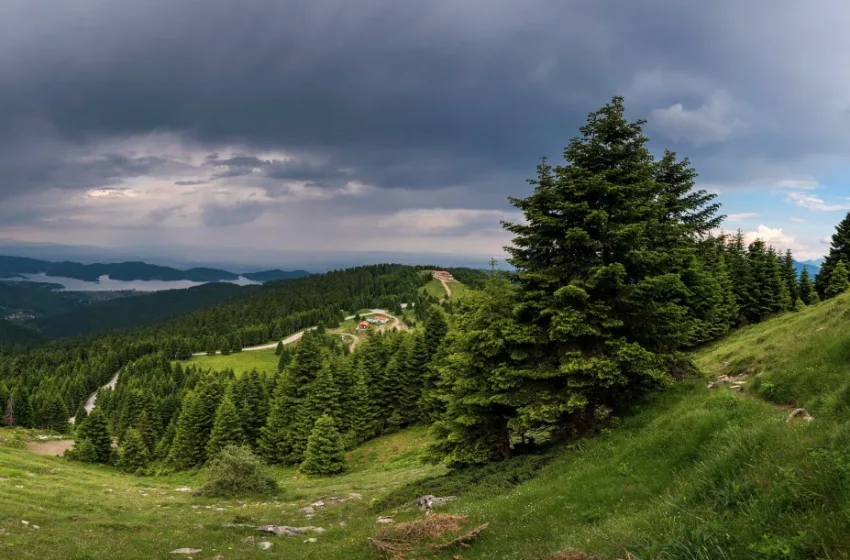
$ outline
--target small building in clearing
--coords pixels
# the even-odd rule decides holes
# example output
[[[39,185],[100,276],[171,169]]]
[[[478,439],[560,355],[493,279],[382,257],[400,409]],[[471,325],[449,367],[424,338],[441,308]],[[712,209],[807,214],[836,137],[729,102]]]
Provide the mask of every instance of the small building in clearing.
[[[447,271],[443,270],[434,270],[436,271],[432,271],[432,276],[437,279],[451,279],[452,277],[451,273]]]
[[[366,330],[369,328],[370,324],[368,321],[364,320],[358,323],[357,330]]]
[[[389,320],[388,318],[381,316],[376,316],[371,318],[367,319],[368,323],[372,324],[381,325],[386,324]]]

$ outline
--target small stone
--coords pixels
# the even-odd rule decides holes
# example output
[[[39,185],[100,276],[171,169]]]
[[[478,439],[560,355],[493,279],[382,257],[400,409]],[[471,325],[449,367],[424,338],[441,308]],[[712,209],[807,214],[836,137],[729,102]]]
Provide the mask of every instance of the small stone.
[[[317,501],[310,505],[314,508],[321,508],[325,507],[325,503],[322,501]]]
[[[307,543],[313,543],[317,542],[318,539],[314,538],[309,538],[302,542]]]
[[[440,506],[455,500],[456,496],[439,497],[431,495],[424,495],[426,496],[421,496],[414,501],[415,505],[420,508],[429,510],[435,507]]]
[[[21,523],[22,525],[27,526],[29,525],[29,521],[25,520],[22,520]]]
[[[362,495],[359,493],[349,493],[348,497],[350,498],[348,499],[362,499]]]
[[[179,548],[172,551],[171,550],[171,554],[191,554],[198,553],[202,551],[202,549],[186,548]]]
[[[805,409],[801,408],[797,408],[790,413],[786,418],[786,422],[789,422],[794,419],[797,418],[810,422],[814,419]]]
[[[41,528],[40,527],[39,525],[32,525],[32,528],[37,530]]]
[[[347,525],[346,521],[340,521],[339,524],[340,527],[346,527]]]
[[[265,550],[267,550],[271,548],[273,543],[272,543],[268,541],[263,541],[259,543],[259,545],[260,549]]]
[[[22,489],[25,487],[22,485],[16,485],[15,488]]]
[[[252,536],[251,536],[244,538],[244,542],[247,544],[253,544],[257,542],[257,541],[256,537]]]
[[[742,392],[743,388],[742,386],[738,385],[734,386],[732,386],[731,385],[730,390],[737,392]]]
[[[300,513],[307,515],[312,515],[315,511],[313,507],[312,506],[308,506],[300,509],[299,512]]]
[[[219,512],[224,512],[227,510],[224,508],[222,508],[218,507],[220,508],[215,508],[214,511]]]
[[[192,492],[192,488],[188,487],[178,487],[180,488],[175,488],[175,491],[178,492]]]
[[[394,517],[392,516],[382,516],[377,518],[377,523],[382,524],[389,524],[394,522]]]

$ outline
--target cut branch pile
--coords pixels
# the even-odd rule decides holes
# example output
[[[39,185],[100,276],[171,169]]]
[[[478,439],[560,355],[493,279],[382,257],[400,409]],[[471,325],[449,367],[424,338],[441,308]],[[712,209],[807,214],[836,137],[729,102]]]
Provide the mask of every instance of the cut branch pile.
[[[463,548],[470,548],[468,543],[480,537],[489,524],[481,525],[461,535],[444,542],[430,542],[461,531],[468,518],[464,516],[443,514],[434,514],[417,520],[403,523],[386,528],[377,536],[368,539],[369,543],[378,551],[384,554],[388,560],[407,560],[410,553],[417,549],[429,549],[433,551],[443,551],[454,547]]]

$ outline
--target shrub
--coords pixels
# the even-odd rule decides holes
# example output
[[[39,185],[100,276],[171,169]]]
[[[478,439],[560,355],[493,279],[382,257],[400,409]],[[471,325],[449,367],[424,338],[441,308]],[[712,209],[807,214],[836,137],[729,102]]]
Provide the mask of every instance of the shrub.
[[[64,455],[70,459],[82,462],[93,463],[98,462],[98,454],[95,445],[88,439],[83,439],[75,441],[74,447],[66,451]]]
[[[254,454],[249,447],[244,446],[228,445],[218,455],[210,461],[204,471],[205,483],[198,493],[203,495],[228,497],[245,494],[265,494],[274,492],[278,490],[278,485],[262,460]]]

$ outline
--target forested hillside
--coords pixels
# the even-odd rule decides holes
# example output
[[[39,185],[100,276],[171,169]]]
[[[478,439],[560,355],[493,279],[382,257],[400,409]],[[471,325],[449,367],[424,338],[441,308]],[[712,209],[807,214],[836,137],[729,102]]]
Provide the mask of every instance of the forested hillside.
[[[425,279],[418,268],[396,265],[376,265],[333,272],[297,280],[273,282],[250,288],[246,297],[204,309],[155,326],[91,338],[61,342],[24,352],[8,353],[0,359],[0,400],[7,409],[10,397],[16,404],[16,425],[60,428],[91,392],[104,383],[123,366],[145,355],[160,353],[167,359],[187,358],[195,351],[219,350],[236,351],[246,346],[280,339],[289,334],[320,324],[335,326],[345,313],[368,307],[399,308],[402,300],[417,308],[417,302],[425,301],[418,291]],[[161,301],[162,294],[150,294],[149,299]]]
[[[209,307],[231,300],[247,298],[254,294],[258,287],[254,286],[239,286],[234,284],[217,282],[180,290],[167,290],[136,295],[75,308],[35,319],[30,323],[48,339],[67,338],[92,334],[117,329],[125,329],[158,323],[168,319],[188,314],[198,309]]]

